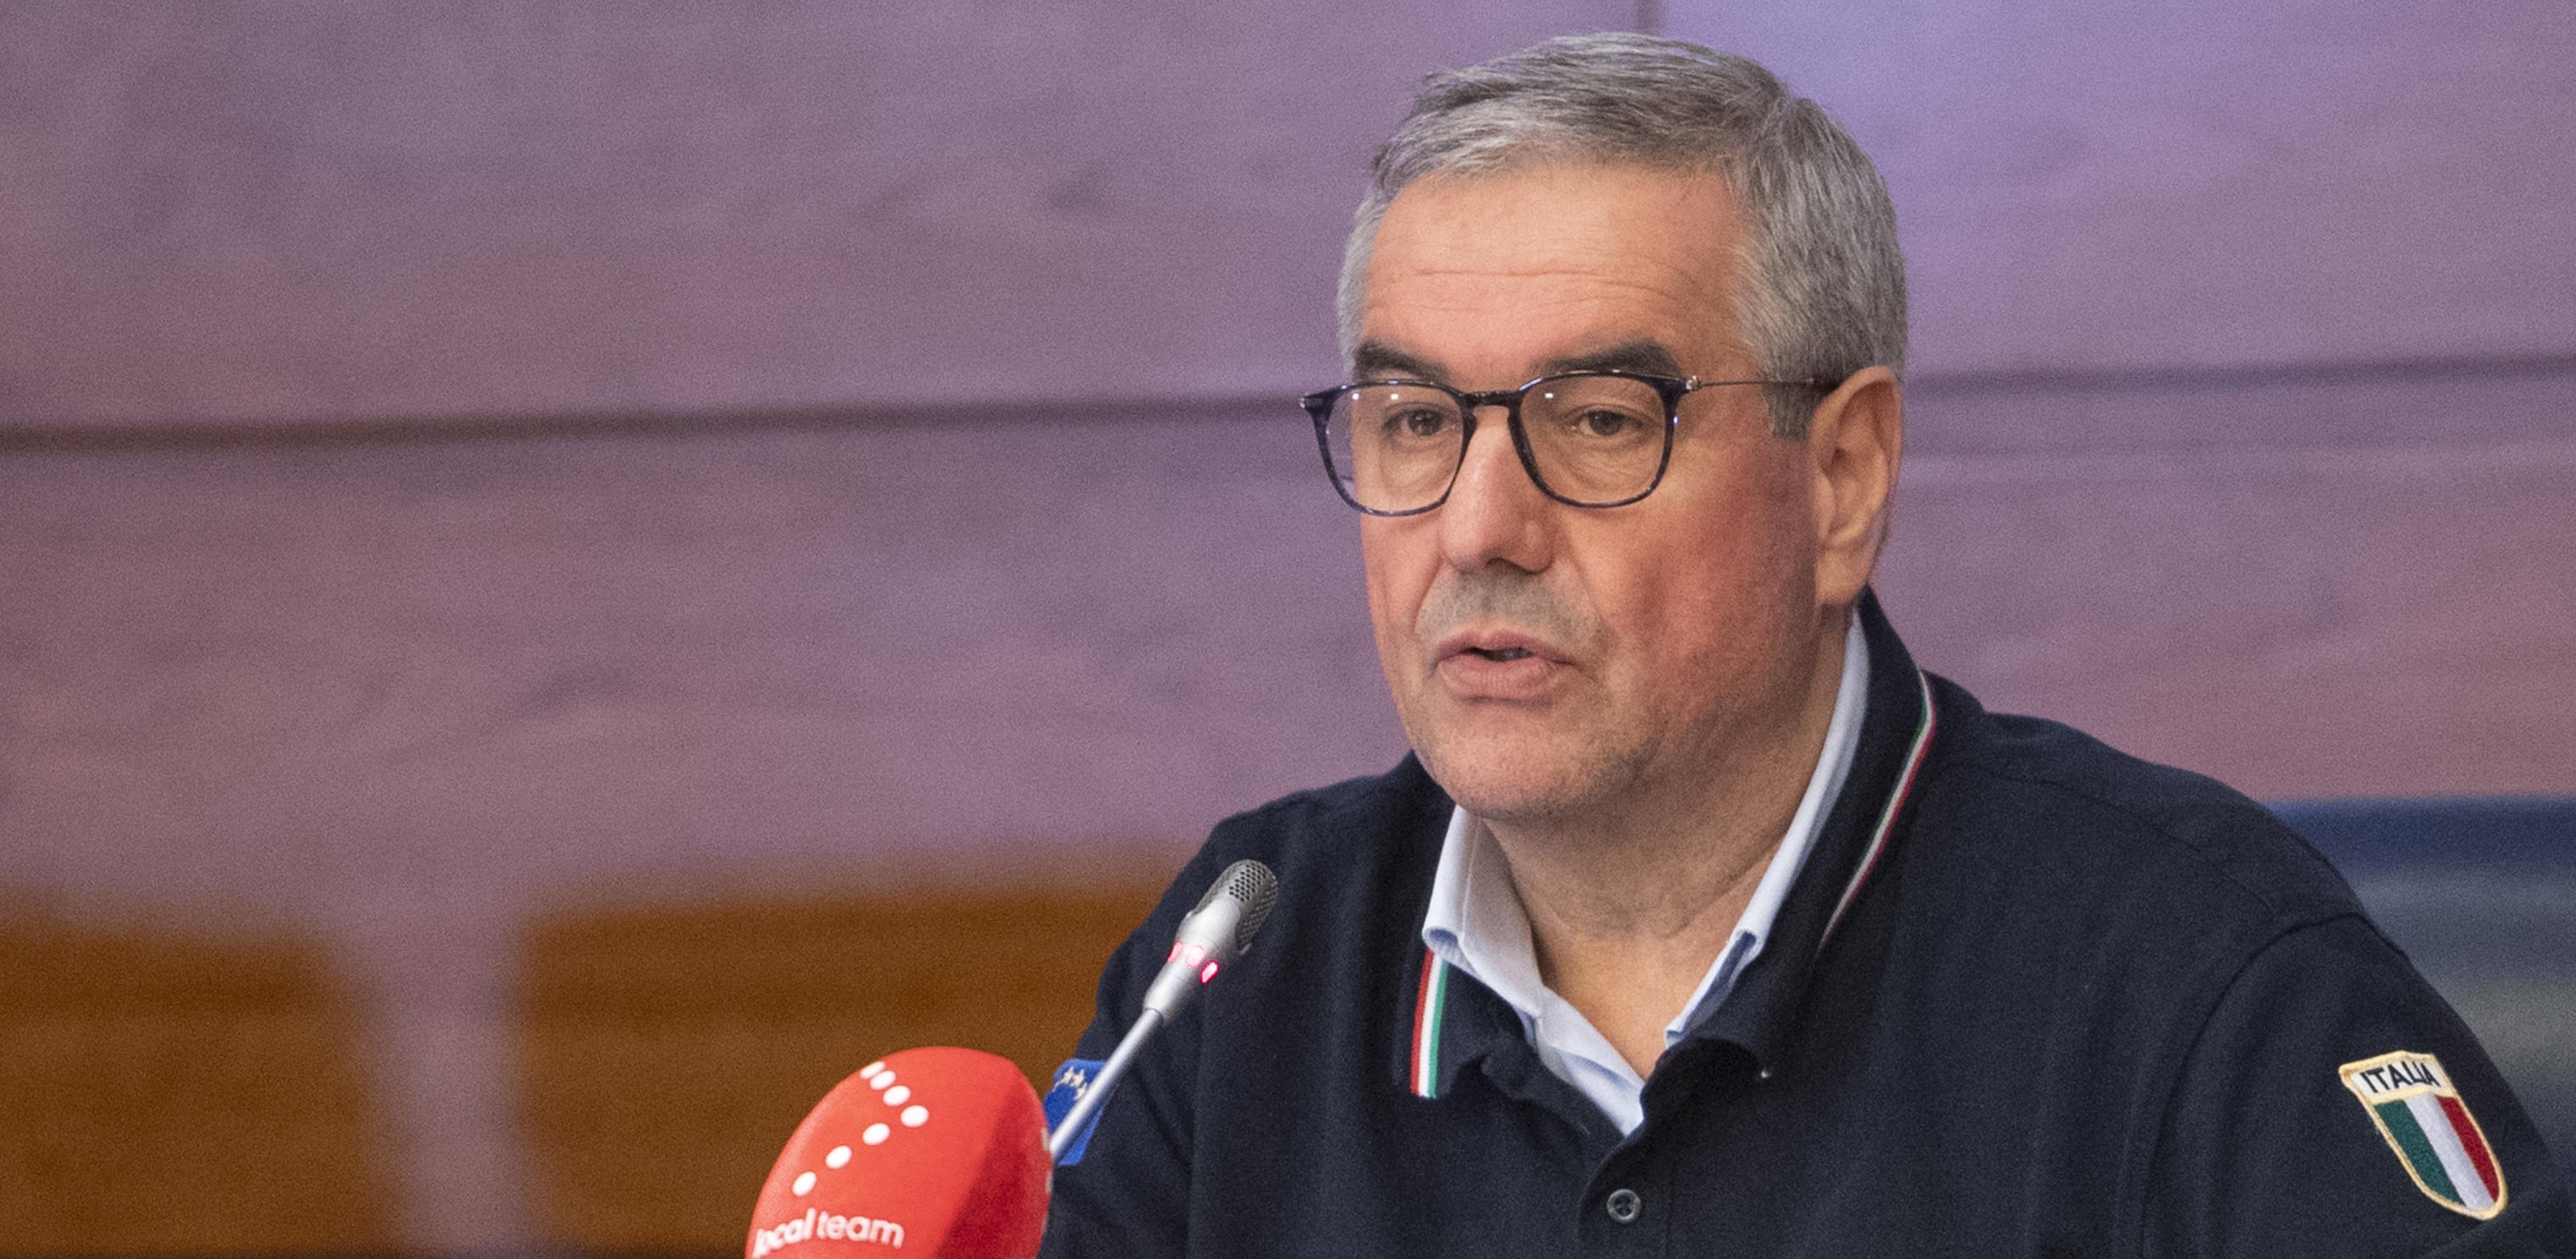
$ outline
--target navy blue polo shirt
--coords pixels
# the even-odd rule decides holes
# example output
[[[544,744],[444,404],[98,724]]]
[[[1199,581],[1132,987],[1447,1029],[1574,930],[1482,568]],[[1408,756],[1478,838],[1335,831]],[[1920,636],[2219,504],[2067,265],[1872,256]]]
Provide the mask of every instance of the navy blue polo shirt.
[[[1545,1069],[1504,1001],[1428,956],[1418,935],[1451,802],[1411,758],[1386,775],[1292,796],[1220,824],[1150,918],[1109,960],[1080,1056],[1104,1058],[1132,1019],[1181,917],[1225,864],[1251,856],[1278,871],[1281,898],[1253,951],[1149,1047],[1103,1114],[1081,1162],[1058,1169],[1044,1255],[1102,1257],[1721,1255],[1776,1256],[2576,1255],[2567,1186],[2471,1034],[2369,922],[2323,859],[2258,805],[2206,778],[2137,761],[2056,723],[1988,714],[1960,688],[1920,672],[1872,600],[1863,604],[1873,670],[1860,747],[1843,792],[1776,921],[1769,946],[1647,1079],[1643,1124],[1626,1138],[1589,1100]]]

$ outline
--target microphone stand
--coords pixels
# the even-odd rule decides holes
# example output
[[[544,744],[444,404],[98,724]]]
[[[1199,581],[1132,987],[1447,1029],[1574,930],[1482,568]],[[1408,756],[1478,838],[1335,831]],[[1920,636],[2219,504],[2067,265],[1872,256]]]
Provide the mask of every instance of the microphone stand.
[[[1276,876],[1261,862],[1247,859],[1230,864],[1181,923],[1170,955],[1146,991],[1140,1014],[1092,1082],[1046,1139],[1051,1163],[1059,1163],[1136,1058],[1144,1043],[1203,986],[1240,955],[1268,916],[1276,900]]]
[[[1126,1072],[1143,1045],[1164,1023],[1164,1014],[1160,1009],[1148,1008],[1142,1012],[1089,1087],[1068,1111],[1048,1138],[1047,1145],[1050,1162],[1060,1162],[1081,1131],[1105,1102],[1109,1094]]]

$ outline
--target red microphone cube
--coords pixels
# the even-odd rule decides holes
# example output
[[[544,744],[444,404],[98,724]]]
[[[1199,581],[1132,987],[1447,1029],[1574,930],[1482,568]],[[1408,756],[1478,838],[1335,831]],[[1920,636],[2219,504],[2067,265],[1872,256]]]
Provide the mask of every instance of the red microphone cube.
[[[1042,1111],[1035,1093],[1012,1061],[963,1048],[935,1047],[900,1051],[839,1083],[792,1135],[759,1195],[746,1245],[746,1259],[843,1259],[900,1254],[956,1259],[1031,1259],[1043,1233],[1050,1170]]]

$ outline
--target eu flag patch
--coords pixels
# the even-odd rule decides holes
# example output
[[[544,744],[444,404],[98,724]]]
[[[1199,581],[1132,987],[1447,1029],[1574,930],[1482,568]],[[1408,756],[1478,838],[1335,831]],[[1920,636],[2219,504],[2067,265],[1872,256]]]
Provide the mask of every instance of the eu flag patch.
[[[1089,1091],[1105,1064],[1103,1060],[1076,1059],[1066,1060],[1056,1071],[1050,1088],[1042,1102],[1048,1129],[1051,1134],[1075,1104]],[[1098,1124],[1100,1112],[1095,1111],[1075,1138],[1058,1165],[1069,1166],[1079,1163]]]

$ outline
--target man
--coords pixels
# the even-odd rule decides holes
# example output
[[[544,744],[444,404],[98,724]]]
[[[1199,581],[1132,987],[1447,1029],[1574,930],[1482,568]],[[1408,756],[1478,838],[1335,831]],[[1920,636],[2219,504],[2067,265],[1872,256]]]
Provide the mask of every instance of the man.
[[[1101,1058],[1131,1020],[1181,915],[1222,865],[1253,856],[1278,870],[1281,900],[1252,953],[1147,1052],[1055,1189],[1048,1255],[2359,1255],[2576,1253],[2565,1186],[2483,1053],[2309,850],[2256,805],[2208,780],[2131,760],[2056,724],[1985,714],[1964,691],[1919,671],[1867,592],[1901,459],[1904,288],[1891,207],[1870,163],[1822,113],[1751,63],[1664,40],[1612,35],[1554,41],[1432,82],[1378,158],[1342,280],[1353,383],[1307,399],[1336,489],[1358,510],[1375,640],[1414,755],[1388,775],[1292,797],[1226,822],[1108,969],[1083,1054]]]

